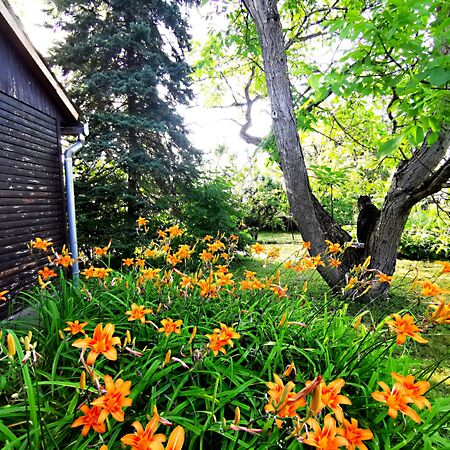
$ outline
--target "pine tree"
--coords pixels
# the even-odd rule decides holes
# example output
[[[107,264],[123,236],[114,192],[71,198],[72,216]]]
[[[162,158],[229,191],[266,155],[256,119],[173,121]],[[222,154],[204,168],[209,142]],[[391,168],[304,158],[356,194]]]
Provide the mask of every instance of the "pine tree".
[[[163,199],[172,199],[196,177],[200,154],[192,147],[187,139],[182,119],[176,112],[176,106],[189,100],[192,95],[189,85],[190,68],[185,59],[185,53],[189,48],[189,36],[182,8],[196,0],[173,1],[155,0],[58,0],[56,4],[59,15],[58,25],[65,33],[65,40],[52,50],[52,62],[62,68],[64,74],[72,80],[71,93],[89,121],[90,135],[77,163],[77,206],[82,242],[97,243],[110,237],[129,239],[128,233],[133,229],[135,220],[139,214],[150,213],[166,206]]]

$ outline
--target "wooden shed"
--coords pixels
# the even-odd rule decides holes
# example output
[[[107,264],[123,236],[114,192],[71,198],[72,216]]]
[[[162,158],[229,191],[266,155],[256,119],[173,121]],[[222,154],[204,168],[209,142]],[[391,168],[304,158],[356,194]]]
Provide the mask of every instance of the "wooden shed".
[[[61,137],[65,134],[70,134],[79,129],[79,112],[51,72],[45,61],[34,48],[18,20],[5,0],[0,0],[0,291],[9,290],[9,298],[35,284],[37,272],[46,263],[46,258],[33,256],[28,247],[29,240],[39,237],[52,240],[58,249],[66,242],[66,228],[65,203]],[[5,314],[7,306],[5,302],[0,302],[0,316]]]

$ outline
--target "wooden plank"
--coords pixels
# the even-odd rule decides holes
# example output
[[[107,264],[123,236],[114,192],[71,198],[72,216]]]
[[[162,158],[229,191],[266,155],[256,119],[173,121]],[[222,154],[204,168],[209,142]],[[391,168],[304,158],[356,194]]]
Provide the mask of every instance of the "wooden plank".
[[[61,192],[50,188],[49,186],[35,186],[17,185],[0,182],[0,203],[4,205],[11,204],[15,204],[20,199],[41,199],[48,198],[61,200]]]
[[[56,143],[56,137],[50,137],[43,133],[32,129],[28,125],[24,125],[17,122],[2,118],[1,123],[4,129],[8,130],[12,130],[13,135],[17,135],[20,134],[23,138],[32,142],[36,142],[42,144],[40,145],[48,146],[52,145]]]
[[[10,260],[15,262],[17,258],[24,256],[31,253],[30,249],[28,245],[31,239],[26,242],[22,242],[2,247],[0,247],[0,262],[4,258],[13,253],[15,257]],[[57,251],[61,249],[64,242],[62,238],[59,239],[53,242],[54,248]],[[50,256],[53,254],[50,252],[46,254]],[[34,250],[33,254],[37,254],[38,252]]]
[[[24,180],[31,179],[30,183],[33,184],[39,180],[48,180],[49,184],[54,180],[60,181],[59,174],[54,172],[53,173],[21,167],[19,165],[16,161],[14,165],[11,160],[4,159],[2,164],[2,158],[0,158],[0,179],[13,181],[16,182],[23,182],[22,179]],[[18,179],[14,181],[14,177]],[[10,160],[11,163],[7,164]]]
[[[7,122],[15,123],[18,125],[23,126],[32,130],[47,137],[51,140],[56,140],[57,138],[56,130],[43,126],[38,123],[36,123],[32,120],[21,117],[10,112],[5,110],[0,102],[0,120]]]
[[[0,222],[5,221],[5,222],[14,221],[45,218],[55,217],[56,216],[61,217],[61,210],[52,211],[50,210],[45,210],[41,211],[37,211],[25,212],[20,213],[14,212],[4,213],[0,214]]]
[[[17,230],[22,232],[15,235],[16,236],[4,237],[0,237],[0,247],[16,244],[20,242],[29,242],[37,237],[53,241],[56,236],[62,236],[63,232],[63,228],[59,225],[55,225],[55,228],[50,228],[43,226],[41,231],[36,232],[28,228],[22,228]]]
[[[5,103],[15,108],[19,109],[52,125],[54,125],[56,122],[55,118],[49,115],[44,112],[37,109],[32,106],[25,103],[17,99],[6,94],[7,93],[0,92],[0,101]]]
[[[6,152],[0,153],[0,166],[9,167],[15,167],[19,169],[33,171],[40,173],[50,174],[55,175],[59,178],[59,167],[52,163],[48,165],[48,161],[41,160],[37,159],[25,158],[18,154],[4,151]]]
[[[62,205],[59,204],[59,202],[56,202],[44,204],[36,204],[8,205],[2,205],[0,199],[0,214],[16,214],[32,212],[51,211],[60,211],[62,214]]]
[[[54,153],[52,154],[44,153],[41,151],[30,148],[20,146],[9,143],[1,142],[1,135],[0,138],[0,148],[2,152],[5,152],[5,157],[19,159],[25,161],[30,161],[30,162],[39,160],[48,167],[53,167],[59,169],[59,162]]]
[[[9,133],[5,133],[2,128],[0,124],[0,146],[4,143],[8,143],[19,146],[25,148],[29,148],[52,156],[57,158],[56,142],[54,146],[42,145],[22,139],[22,137],[17,136],[14,134]]]
[[[29,254],[29,255],[23,257],[17,258],[14,257],[14,266],[11,266],[10,260],[5,263],[0,261],[0,280],[3,280],[14,275],[21,273],[29,269],[32,269],[38,266],[42,266],[49,263],[46,255],[38,256]]]
[[[6,222],[0,222],[0,232],[4,233],[10,231],[8,230],[14,231],[15,228],[22,227],[33,226],[59,223],[62,219],[58,217],[54,218],[50,218],[25,220],[23,221],[17,220],[13,220]]]
[[[55,235],[56,236],[60,234],[63,235],[63,228],[62,224],[54,224],[52,225],[43,225],[32,227],[16,227],[15,229],[8,232],[8,237],[4,237],[0,238],[0,246],[5,245],[10,245],[20,240],[24,242],[28,242],[36,237],[40,237],[43,239],[55,239]]]
[[[31,121],[36,124],[40,125],[45,128],[56,132],[56,128],[55,119],[48,117],[47,119],[43,119],[34,114],[32,114],[26,110],[27,105],[23,103],[17,102],[16,107],[4,101],[3,97],[8,97],[6,96],[0,92],[0,109],[1,109],[23,119]]]

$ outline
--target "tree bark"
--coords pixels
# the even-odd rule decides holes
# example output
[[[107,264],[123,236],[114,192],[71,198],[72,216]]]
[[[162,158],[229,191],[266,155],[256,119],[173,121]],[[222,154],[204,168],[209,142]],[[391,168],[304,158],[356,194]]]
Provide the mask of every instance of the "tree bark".
[[[254,20],[261,44],[265,75],[271,105],[274,135],[276,140],[291,210],[304,240],[311,242],[311,253],[315,255],[320,253],[325,254],[326,247],[325,240],[342,243],[350,241],[350,235],[339,227],[319,203],[311,191],[304,157],[297,130],[289,79],[284,38],[276,0],[242,0],[245,6]],[[428,146],[426,139],[422,147],[415,152],[411,159],[400,164],[395,173],[388,193],[385,200],[377,227],[372,234],[364,253],[350,248],[345,251],[342,265],[337,270],[326,267],[319,267],[319,271],[327,283],[333,288],[345,285],[347,270],[365,256],[371,255],[371,267],[388,275],[394,272],[400,238],[412,206],[425,197],[440,190],[448,180],[450,173],[450,158],[447,151],[450,140],[449,129],[443,129],[436,144]],[[372,291],[372,296],[385,293],[389,285],[379,282]]]

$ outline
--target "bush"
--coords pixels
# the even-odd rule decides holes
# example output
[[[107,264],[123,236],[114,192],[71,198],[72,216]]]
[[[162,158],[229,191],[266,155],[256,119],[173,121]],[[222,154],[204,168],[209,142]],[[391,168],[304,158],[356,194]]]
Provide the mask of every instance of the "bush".
[[[40,274],[39,287],[27,298],[39,317],[31,334],[3,325],[1,368],[0,440],[7,449],[75,449],[98,448],[106,443],[109,450],[122,448],[120,444],[140,439],[137,435],[121,439],[139,429],[134,420],[156,432],[161,442],[168,433],[180,436],[180,425],[185,429],[185,448],[243,449],[308,448],[301,442],[309,432],[309,443],[328,425],[332,430],[336,421],[343,423],[338,433],[351,426],[350,418],[357,420],[365,438],[364,442],[369,448],[401,449],[446,448],[445,427],[450,413],[449,400],[433,398],[431,410],[423,407],[427,381],[417,383],[419,391],[407,394],[403,376],[409,375],[413,362],[407,349],[424,339],[405,310],[389,322],[390,334],[385,320],[375,324],[367,312],[351,317],[341,300],[324,294],[322,298],[310,298],[306,284],[293,289],[282,285],[278,273],[260,279],[255,272],[246,272],[240,278],[229,269],[237,247],[237,237],[203,237],[194,245],[183,244],[184,232],[176,225],[160,232],[151,247],[139,249],[139,254],[124,260],[121,271],[112,271],[107,264],[110,247],[93,249],[94,260],[86,262],[78,288],[66,279],[64,266],[70,264],[70,256],[64,253],[52,258],[59,275],[51,268]],[[444,300],[444,306],[423,313],[423,337],[449,319],[450,307]],[[290,270],[304,271],[308,267],[317,267],[321,260],[304,255],[289,263]],[[394,406],[388,411],[379,382],[394,386],[400,410]],[[358,282],[371,283],[361,267],[346,288],[350,292]],[[439,366],[440,361],[415,373],[416,381],[426,379]],[[254,244],[250,250],[267,262],[272,257],[263,246]],[[436,285],[422,283],[426,295],[439,293]],[[138,227],[145,229],[145,221],[141,220]]]

